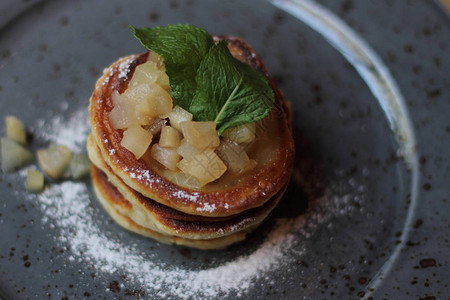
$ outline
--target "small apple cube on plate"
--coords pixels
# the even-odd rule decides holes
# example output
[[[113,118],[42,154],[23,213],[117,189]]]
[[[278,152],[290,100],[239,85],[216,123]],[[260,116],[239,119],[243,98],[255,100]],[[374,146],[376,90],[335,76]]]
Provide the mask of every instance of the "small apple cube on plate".
[[[42,191],[44,188],[44,177],[43,173],[42,173],[37,170],[30,168],[28,169],[27,170],[26,183],[26,187],[27,191],[36,193]]]
[[[5,120],[6,126],[6,136],[20,144],[25,145],[26,143],[26,131],[23,122],[16,117],[14,116],[6,116]]]
[[[37,156],[39,164],[43,171],[52,178],[57,179],[61,177],[69,166],[72,157],[72,153],[66,146],[58,144],[51,144],[48,148],[37,150]]]
[[[1,168],[3,172],[9,172],[17,169],[33,161],[34,157],[32,153],[22,146],[22,145],[7,137],[2,137],[0,143],[1,141]]]
[[[91,163],[88,156],[86,154],[82,153],[78,153],[73,155],[69,166],[70,176],[74,179],[79,179],[89,174]]]

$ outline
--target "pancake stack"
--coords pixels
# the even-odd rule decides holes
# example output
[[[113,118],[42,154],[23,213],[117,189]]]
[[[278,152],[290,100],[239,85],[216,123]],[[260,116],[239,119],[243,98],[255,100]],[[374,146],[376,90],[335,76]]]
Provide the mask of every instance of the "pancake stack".
[[[215,36],[214,40],[225,39],[233,56],[261,72],[268,80],[275,94],[275,102],[272,111],[256,127],[256,139],[248,150],[251,156],[257,163],[255,168],[243,174],[235,174],[227,171],[222,177],[202,187],[194,187],[178,180],[178,173],[168,170],[152,158],[148,150],[139,160],[129,151],[121,145],[123,130],[113,128],[110,122],[109,115],[114,106],[112,96],[116,91],[121,94],[126,90],[136,67],[146,62],[150,52],[129,56],[118,60],[105,70],[103,76],[98,80],[90,101],[90,118],[92,131],[87,142],[88,154],[93,164],[91,172],[95,192],[99,201],[114,220],[123,227],[134,232],[157,240],[163,243],[177,244],[200,249],[220,249],[245,239],[247,234],[260,225],[281,199],[290,178],[294,150],[289,121],[289,111],[282,95],[254,50],[241,39],[227,36]]]

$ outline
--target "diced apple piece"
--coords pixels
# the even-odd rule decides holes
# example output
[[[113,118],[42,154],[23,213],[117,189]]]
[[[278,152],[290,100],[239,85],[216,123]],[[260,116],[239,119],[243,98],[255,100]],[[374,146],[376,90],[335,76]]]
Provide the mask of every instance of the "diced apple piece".
[[[142,156],[147,150],[152,141],[153,135],[149,132],[144,129],[140,126],[130,126],[123,134],[123,137],[121,142],[121,146],[122,146],[134,154],[137,159],[141,158]]]
[[[111,125],[114,129],[125,129],[133,125],[138,123],[135,111],[134,110],[134,106],[130,104],[121,103],[116,105],[115,105],[113,109],[110,111],[109,118]]]
[[[181,133],[177,131],[177,130],[170,126],[163,126],[161,130],[160,141],[159,139],[159,144],[161,147],[172,148],[176,148],[180,145],[181,139]]]
[[[135,110],[135,103],[130,100],[125,93],[121,95],[117,91],[113,91],[111,98],[113,103],[113,109],[110,111],[109,118],[111,124],[114,129],[125,129],[132,125],[137,123],[137,118]]]
[[[220,144],[220,140],[217,133],[216,128],[216,122],[205,122],[189,121],[187,122],[182,122],[181,126],[183,134],[188,143],[189,143],[198,149],[215,148]]]
[[[193,115],[179,106],[175,106],[172,111],[162,117],[168,117],[170,122],[170,125],[176,129],[181,132],[182,131],[181,127],[181,123],[183,122],[192,121],[193,117]]]
[[[25,145],[26,143],[26,131],[23,122],[16,117],[14,116],[6,116],[5,120],[6,124],[6,133],[7,137],[8,137],[20,144]]]
[[[19,168],[31,162],[34,158],[32,153],[19,144],[13,140],[4,136],[1,140],[1,167],[3,172],[9,172]]]
[[[156,119],[151,125],[147,127],[147,131],[148,131],[154,136],[161,132],[162,127],[166,125],[167,121],[163,119],[156,118]]]
[[[162,57],[154,52],[150,52],[150,53],[148,57],[148,61],[155,63],[156,67],[159,72],[156,79],[155,83],[159,85],[164,89],[167,91],[170,91],[169,80],[169,78],[165,71],[165,66]]]
[[[30,168],[28,169],[27,170],[26,183],[26,187],[27,191],[36,193],[42,191],[44,187],[44,177],[43,173],[42,173],[37,170]]]
[[[217,153],[227,166],[230,171],[234,173],[243,173],[244,170],[248,170],[247,166],[250,164],[250,160],[246,152],[244,147],[238,144],[233,142],[226,139],[222,139],[221,143],[216,150]]]
[[[112,102],[113,106],[119,105],[123,103],[128,101],[128,99],[124,96],[123,96],[116,90],[114,90],[111,95]]]
[[[227,138],[230,140],[240,144],[241,143],[248,143],[252,142],[255,138],[256,128],[256,124],[254,123],[249,123],[234,128],[228,129],[223,132],[222,136]]]
[[[150,51],[148,56],[147,61],[149,61],[155,63],[157,68],[160,69],[164,69],[163,57],[156,53],[152,51]]]
[[[132,78],[129,83],[129,87],[134,87],[138,85],[145,84],[153,83],[158,85],[162,87],[163,89],[168,90],[169,88],[169,78],[165,72],[164,67],[158,67],[156,63],[151,61],[147,61],[147,62],[136,67],[135,71]]]
[[[135,103],[135,107],[137,114],[144,115],[151,117],[158,117],[163,114],[169,113],[172,109],[172,99],[168,92],[158,85],[154,83],[150,83],[148,84],[142,84],[128,89],[123,93]]]
[[[192,175],[196,177],[203,185],[213,181],[222,176],[227,169],[226,165],[223,162],[217,155],[215,152],[210,149],[205,149],[200,153],[194,156],[191,160],[184,159],[177,165],[184,173]]]
[[[148,61],[144,63],[139,65],[135,68],[135,70],[133,76],[128,85],[129,88],[134,87],[141,84],[154,83],[155,83],[160,72],[161,72],[157,67],[156,63],[152,61]]]
[[[180,161],[181,157],[176,151],[175,149],[166,148],[162,147],[158,144],[154,144],[152,147],[151,153],[152,157],[164,166],[169,169],[175,171],[177,170],[177,163]]]
[[[193,176],[188,173],[190,169],[190,164],[192,160],[185,159],[181,159],[177,164],[177,167],[184,173],[190,176]]]
[[[37,150],[37,156],[39,164],[42,169],[46,174],[55,179],[59,178],[63,175],[69,164],[72,157],[72,153],[66,146],[57,144],[51,144],[48,148],[44,149]]]
[[[200,150],[196,148],[189,143],[188,143],[186,139],[183,139],[180,144],[180,145],[177,149],[177,153],[181,155],[183,158],[190,159],[194,157],[195,155],[200,153]]]
[[[70,174],[73,179],[79,179],[89,174],[90,168],[91,163],[88,156],[86,154],[78,153],[73,155],[69,166]]]
[[[170,89],[169,78],[165,71],[161,71],[158,75],[157,79],[155,83],[159,85],[161,87],[168,92],[170,92]]]
[[[121,104],[125,102],[127,105],[132,106],[141,113],[146,114],[150,116],[151,113],[150,100],[149,101],[151,91],[150,90],[150,84],[141,84],[136,86],[129,86],[121,96],[123,98],[127,100],[119,102]]]
[[[143,126],[147,126],[153,124],[157,118],[146,113],[146,111],[140,109],[139,103],[134,103],[134,105],[133,107],[136,118],[136,124]]]
[[[148,115],[140,114],[139,113],[136,115],[137,121],[137,123],[142,126],[146,126],[150,125],[154,123],[156,118],[147,116]]]
[[[151,104],[153,114],[151,115],[154,117],[158,117],[171,111],[173,106],[173,102],[171,97],[169,93],[157,84],[153,84],[155,85],[149,85],[151,86],[151,90],[150,99],[152,99]]]

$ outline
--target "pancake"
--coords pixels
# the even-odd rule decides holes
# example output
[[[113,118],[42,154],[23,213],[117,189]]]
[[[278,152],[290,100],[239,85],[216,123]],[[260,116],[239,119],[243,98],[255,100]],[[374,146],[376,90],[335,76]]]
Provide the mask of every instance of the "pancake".
[[[94,184],[94,190],[97,198],[104,208],[107,213],[112,217],[112,219],[122,227],[130,231],[155,240],[165,244],[175,244],[203,250],[221,249],[241,241],[245,240],[247,234],[255,228],[250,228],[222,237],[210,239],[188,239],[175,236],[166,235],[148,228],[139,225],[130,218],[120,212],[117,208],[118,203],[122,202],[120,193],[114,194],[110,193],[110,190],[104,190],[101,185]]]
[[[164,206],[153,200],[145,197],[124,184],[108,167],[101,159],[98,148],[93,143],[93,137],[88,137],[88,153],[95,167],[91,170],[91,174],[94,184],[97,188],[101,187],[103,194],[112,194],[109,198],[114,206],[122,215],[126,216],[142,227],[148,228],[159,233],[192,239],[206,239],[215,238],[232,234],[239,231],[246,230],[260,224],[275,207],[281,198],[284,192],[284,188],[268,202],[262,206],[249,210],[231,217],[222,218],[195,216],[191,216]]]
[[[258,162],[257,167],[238,177],[226,173],[219,179],[199,189],[194,189],[181,186],[171,180],[174,172],[167,170],[152,158],[148,150],[142,158],[138,159],[130,152],[120,145],[123,135],[123,130],[113,129],[109,121],[109,112],[113,109],[112,92],[117,90],[120,94],[126,89],[129,82],[137,65],[144,63],[147,59],[148,53],[133,55],[120,59],[105,70],[103,76],[97,81],[95,90],[90,100],[92,135],[103,159],[114,174],[121,179],[124,185],[129,187],[146,197],[175,210],[183,212],[188,215],[195,215],[209,217],[224,217],[237,215],[250,209],[262,206],[276,196],[286,185],[291,174],[294,149],[293,142],[289,125],[287,109],[283,95],[278,89],[274,81],[269,75],[264,65],[253,49],[242,40],[237,38],[223,36],[214,38],[228,40],[230,51],[234,56],[262,73],[268,80],[275,94],[275,102],[273,108],[267,117],[258,123],[257,130],[257,139],[249,150],[249,155]]]

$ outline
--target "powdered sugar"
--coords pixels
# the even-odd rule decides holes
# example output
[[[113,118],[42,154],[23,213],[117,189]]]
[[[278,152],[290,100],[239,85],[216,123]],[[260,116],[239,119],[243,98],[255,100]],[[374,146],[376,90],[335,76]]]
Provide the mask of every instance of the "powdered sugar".
[[[135,179],[139,179],[139,180],[143,179],[145,180],[147,185],[151,188],[154,183],[159,183],[160,181],[161,180],[157,178],[155,179],[150,176],[150,174],[149,170],[145,170],[140,168],[136,168],[132,167],[131,169],[127,167],[123,167],[123,169],[121,169],[125,172],[128,172],[131,178]]]
[[[118,77],[121,79],[127,79],[128,74],[130,70],[129,68],[131,63],[132,63],[134,58],[127,58],[127,59],[120,63],[119,67],[118,68],[119,73]]]
[[[199,194],[195,192],[191,193],[186,193],[188,192],[180,190],[173,193],[174,198],[175,197],[191,201],[191,202],[195,202],[199,198]]]
[[[200,212],[212,212],[216,210],[216,206],[213,202],[213,204],[207,203],[209,202],[205,202],[201,204],[203,205],[202,206],[197,208],[196,210]]]
[[[37,122],[37,127],[35,133],[39,139],[57,143],[64,145],[75,151],[80,152],[84,150],[87,136],[90,130],[89,113],[86,108],[72,112],[71,117],[65,118],[59,115],[52,118],[40,119]]]

